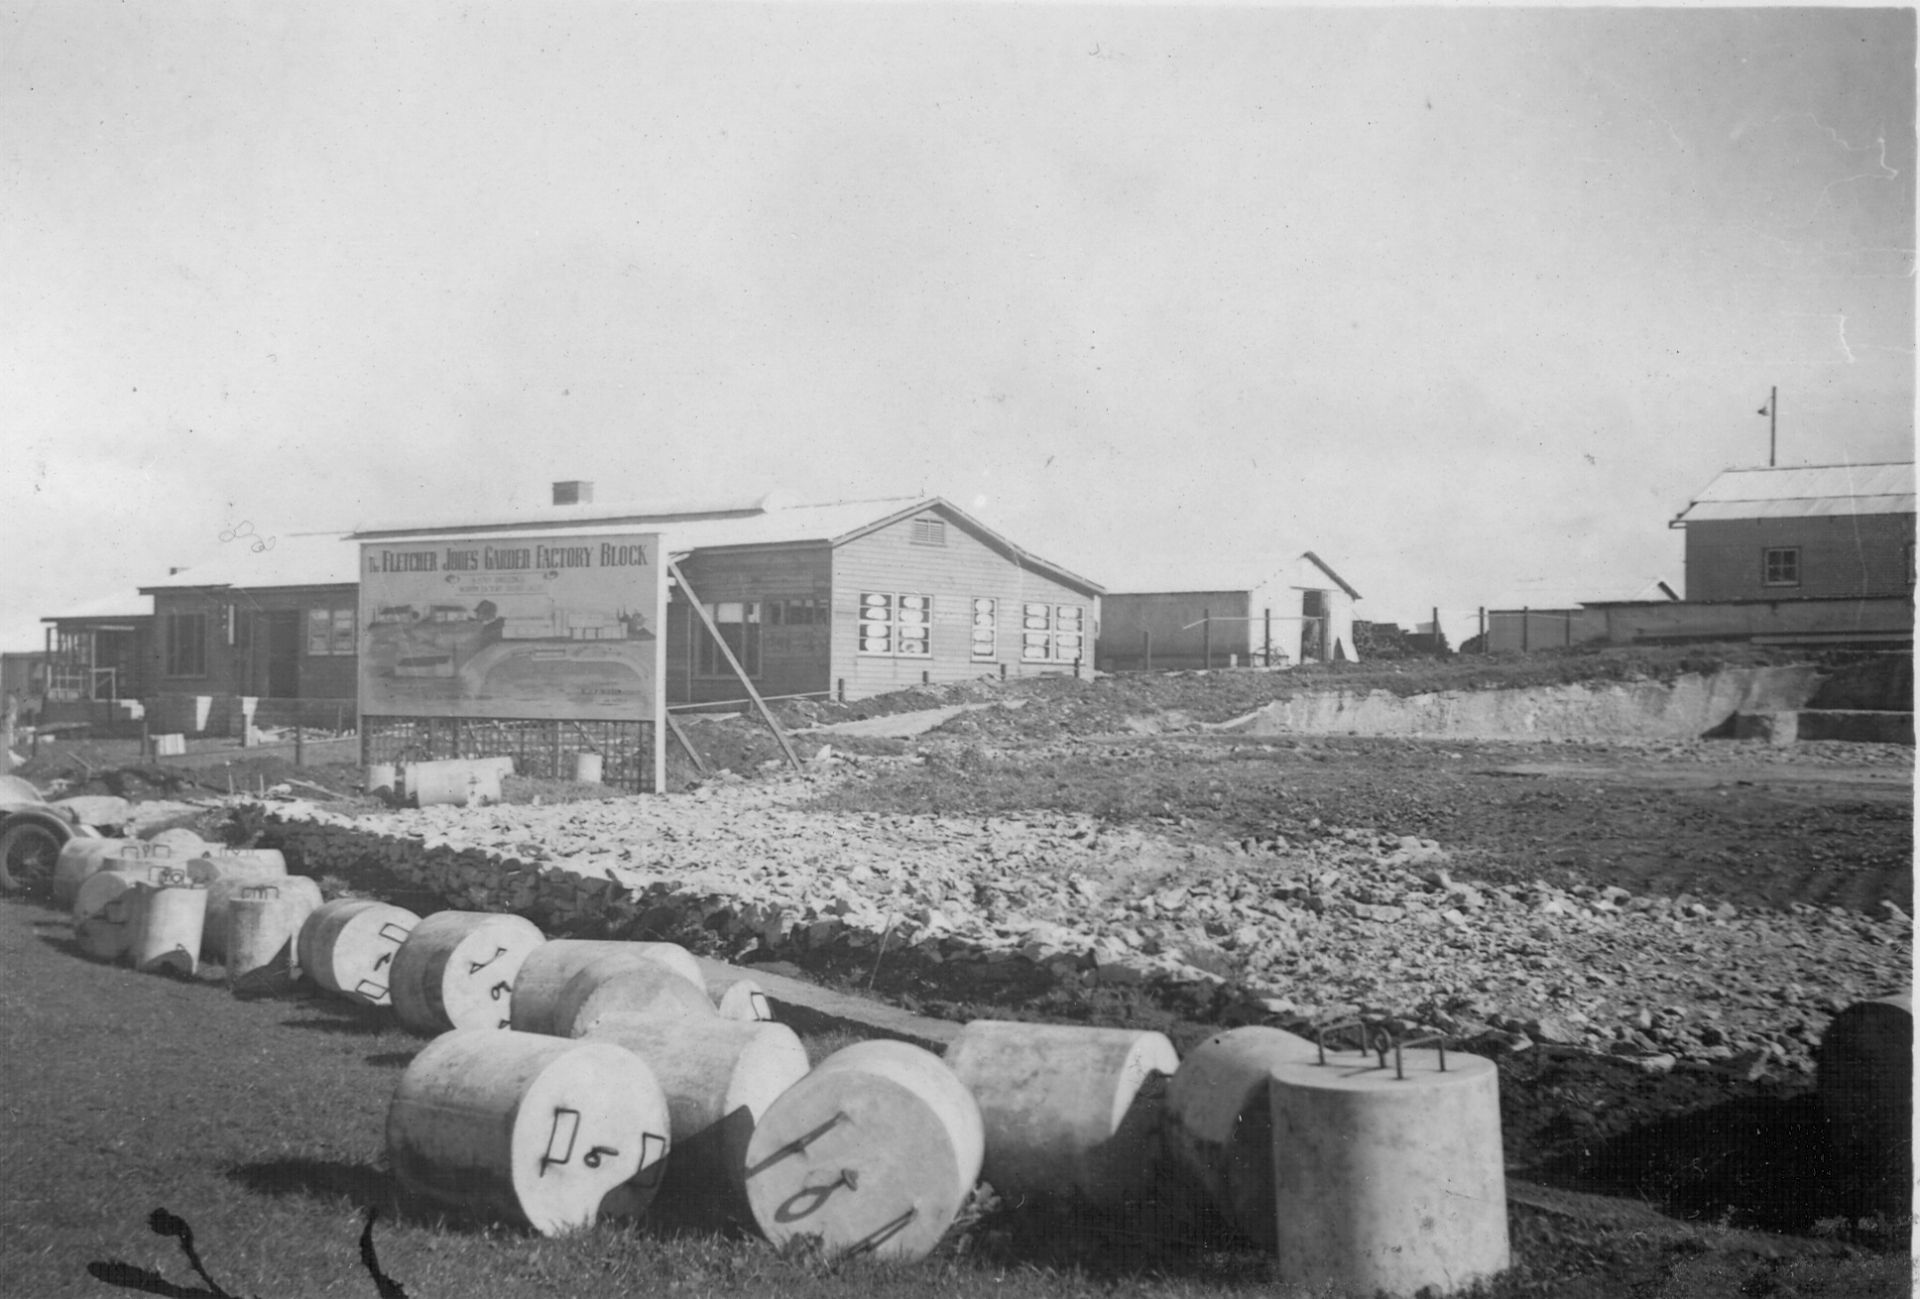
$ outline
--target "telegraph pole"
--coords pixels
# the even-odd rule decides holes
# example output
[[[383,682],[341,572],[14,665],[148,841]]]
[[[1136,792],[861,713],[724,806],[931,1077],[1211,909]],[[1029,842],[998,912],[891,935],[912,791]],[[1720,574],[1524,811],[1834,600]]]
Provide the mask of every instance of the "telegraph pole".
[[[1777,441],[1777,386],[1770,387],[1770,396],[1768,404],[1760,413],[1768,415],[1770,420],[1769,461],[1769,468],[1776,466]]]

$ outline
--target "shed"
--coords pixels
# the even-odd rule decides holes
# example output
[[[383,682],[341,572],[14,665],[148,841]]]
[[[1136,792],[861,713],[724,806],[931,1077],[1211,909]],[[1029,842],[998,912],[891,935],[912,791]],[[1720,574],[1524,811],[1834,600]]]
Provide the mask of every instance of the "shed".
[[[142,701],[148,689],[153,622],[151,597],[135,589],[88,600],[41,618],[46,627],[48,657],[45,694],[38,721],[44,724],[87,722],[98,735],[124,729],[136,732]]]
[[[146,674],[153,705],[152,729],[188,733],[240,734],[245,700],[256,699],[255,724],[294,724],[341,731],[351,726],[355,712],[357,633],[357,554],[341,533],[235,538],[216,557],[139,588],[153,599],[154,626]]]
[[[1352,630],[1359,593],[1312,550],[1302,550],[1251,576],[1243,562],[1194,572],[1146,574],[1103,596],[1097,663],[1103,670],[1184,669],[1240,665],[1282,667],[1309,661],[1357,660]]]

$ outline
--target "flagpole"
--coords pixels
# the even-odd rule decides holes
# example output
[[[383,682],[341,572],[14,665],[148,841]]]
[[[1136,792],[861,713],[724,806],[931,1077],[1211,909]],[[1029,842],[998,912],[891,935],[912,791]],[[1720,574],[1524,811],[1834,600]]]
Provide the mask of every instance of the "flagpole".
[[[1769,467],[1775,467],[1776,463],[1777,433],[1777,385],[1770,389],[1769,411],[1770,430]]]

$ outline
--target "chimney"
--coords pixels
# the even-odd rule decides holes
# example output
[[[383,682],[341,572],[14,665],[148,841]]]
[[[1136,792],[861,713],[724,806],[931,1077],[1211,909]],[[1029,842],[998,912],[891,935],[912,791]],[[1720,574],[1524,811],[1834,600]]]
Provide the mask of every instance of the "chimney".
[[[589,504],[593,502],[593,485],[591,481],[571,480],[552,483],[552,503],[557,506],[564,505]]]

